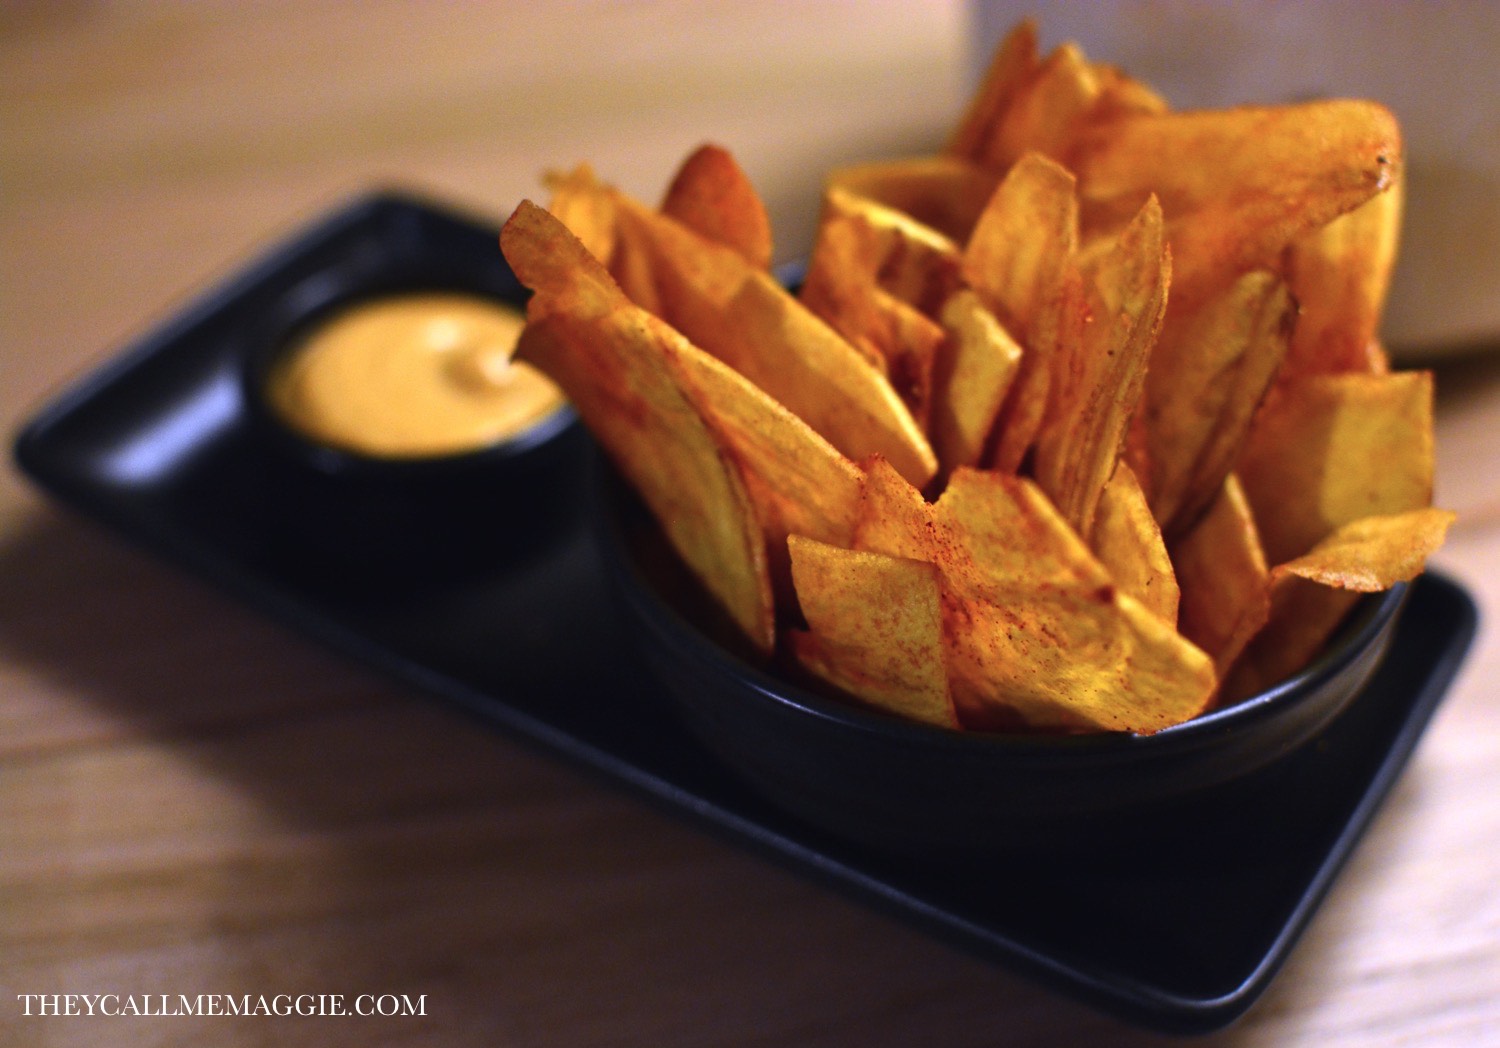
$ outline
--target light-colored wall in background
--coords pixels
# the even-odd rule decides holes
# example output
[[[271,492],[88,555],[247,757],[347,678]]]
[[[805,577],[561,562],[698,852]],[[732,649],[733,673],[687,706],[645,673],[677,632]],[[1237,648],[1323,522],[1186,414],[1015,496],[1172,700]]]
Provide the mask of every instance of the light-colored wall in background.
[[[1401,121],[1406,142],[1408,197],[1403,243],[1387,315],[1386,336],[1399,356],[1415,357],[1500,339],[1500,21],[1500,4],[1478,0],[1267,0],[1237,3],[1201,0],[973,0],[971,66],[982,62],[994,41],[1019,18],[1034,15],[1046,48],[1067,39],[1077,41],[1091,58],[1116,64],[1151,84],[1177,108],[1286,101],[1321,96],[1367,97],[1388,105]]]

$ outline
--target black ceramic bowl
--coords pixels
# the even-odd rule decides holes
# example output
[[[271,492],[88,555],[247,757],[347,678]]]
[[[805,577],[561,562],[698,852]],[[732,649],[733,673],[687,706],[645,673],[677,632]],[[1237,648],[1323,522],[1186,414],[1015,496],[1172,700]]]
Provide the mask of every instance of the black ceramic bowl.
[[[1180,833],[1185,819],[1212,825],[1226,798],[1272,784],[1284,758],[1311,745],[1368,680],[1384,656],[1407,587],[1363,599],[1317,661],[1281,685],[1239,704],[1147,736],[1118,733],[1066,736],[958,732],[905,721],[796,686],[738,651],[718,628],[702,594],[669,552],[639,501],[606,466],[594,488],[604,556],[613,590],[637,648],[692,730],[725,766],[769,800],[809,824],[848,840],[886,850],[934,854],[1081,848],[1126,837],[1148,839],[1156,829]]]
[[[428,251],[402,250],[399,243],[365,253],[351,252],[337,257],[290,289],[255,324],[241,370],[242,396],[259,445],[267,450],[262,477],[265,508],[273,534],[279,522],[333,572],[373,579],[440,580],[453,571],[473,571],[479,558],[501,553],[514,557],[517,543],[547,536],[550,522],[576,510],[578,484],[564,475],[585,439],[573,409],[565,403],[514,436],[471,450],[414,457],[386,457],[335,447],[304,435],[282,417],[266,393],[271,375],[284,355],[295,351],[305,336],[341,312],[379,299],[428,292],[454,293],[521,307],[526,296],[494,246],[486,256],[445,258]]]

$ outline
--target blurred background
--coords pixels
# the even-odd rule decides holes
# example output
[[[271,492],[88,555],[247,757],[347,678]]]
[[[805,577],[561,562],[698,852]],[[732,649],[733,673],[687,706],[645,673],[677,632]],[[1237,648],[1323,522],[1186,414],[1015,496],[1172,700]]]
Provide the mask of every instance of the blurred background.
[[[542,171],[588,159],[603,177],[654,200],[689,149],[710,138],[734,151],[767,200],[782,260],[807,251],[821,171],[835,163],[932,149],[943,140],[998,37],[1020,17],[1037,16],[1045,48],[1067,39],[1147,80],[1179,107],[1343,94],[1377,98],[1395,109],[1408,135],[1410,190],[1407,229],[1387,327],[1392,346],[1408,356],[1468,347],[1500,332],[1500,105],[1491,56],[1500,52],[1500,5],[1452,0],[1370,5],[1348,0],[1247,5],[1183,0],[1110,0],[1087,4],[1030,0],[877,0],[826,4],[592,0],[564,5],[388,2],[0,2],[0,185],[5,239],[54,246],[46,256],[3,253],[0,278],[44,296],[65,283],[45,267],[89,266],[112,294],[88,303],[51,302],[46,324],[71,326],[80,312],[107,307],[121,333],[315,213],[374,185],[397,183],[423,189],[500,218],[522,197],[539,192]],[[10,346],[57,332],[7,331]]]
[[[179,304],[192,291],[242,265],[252,253],[356,193],[389,184],[418,189],[500,221],[523,196],[540,195],[542,172],[588,160],[602,177],[653,202],[692,147],[711,139],[733,150],[768,202],[783,259],[806,251],[817,202],[819,173],[832,162],[930,148],[955,118],[966,79],[967,11],[955,0],[821,4],[724,2],[436,3],[140,0],[136,2],[0,3],[0,244],[27,244],[28,251],[0,250],[0,283],[31,308],[0,311],[0,354],[12,380],[30,382],[39,368],[16,374],[17,354],[40,355],[104,333],[101,354]],[[93,294],[80,301],[73,278],[86,269]]]

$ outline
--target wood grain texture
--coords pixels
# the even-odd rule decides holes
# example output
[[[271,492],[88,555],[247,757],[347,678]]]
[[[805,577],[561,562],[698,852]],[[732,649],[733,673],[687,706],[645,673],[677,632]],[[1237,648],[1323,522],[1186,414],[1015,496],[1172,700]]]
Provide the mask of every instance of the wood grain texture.
[[[294,1045],[1012,1045],[1181,1043],[1135,1031],[721,842],[323,651],[47,503],[10,467],[0,473],[0,1043]],[[312,3],[0,4],[0,419],[9,435],[38,403],[301,223],[371,185],[411,185],[496,218],[537,187],[541,170],[586,159],[624,188],[654,200],[687,150],[707,139],[731,147],[767,198],[783,259],[806,250],[819,171],[836,162],[928,148],[944,134],[967,88],[962,5],[741,3],[417,4]],[[1439,565],[1471,587],[1486,616],[1473,655],[1390,801],[1271,991],[1243,1021],[1207,1042],[1235,1046],[1477,1044],[1500,1027],[1500,714],[1489,684],[1500,675],[1499,355],[1471,355],[1439,368],[1439,502],[1462,513]],[[25,1018],[17,993],[426,994],[426,1015],[406,1018]]]

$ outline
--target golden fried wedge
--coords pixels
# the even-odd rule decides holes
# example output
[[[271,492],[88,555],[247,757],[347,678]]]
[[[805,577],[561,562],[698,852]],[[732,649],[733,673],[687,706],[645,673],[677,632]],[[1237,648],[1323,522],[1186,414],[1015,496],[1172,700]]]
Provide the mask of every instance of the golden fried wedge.
[[[930,563],[841,548],[796,535],[789,539],[792,572],[798,599],[810,629],[788,631],[785,638],[795,659],[812,674],[841,691],[881,709],[922,722],[956,729],[958,723],[944,667],[942,614],[937,571]]]
[[[1079,337],[1060,347],[1052,362],[1052,393],[1036,443],[1034,469],[1036,480],[1079,534],[1089,535],[1100,496],[1120,460],[1129,425],[1144,390],[1147,367],[1165,309],[1172,264],[1163,237],[1162,215],[1152,197],[1109,252],[1100,253],[1084,274],[1092,319]]]
[[[1217,700],[1219,705],[1228,706],[1272,688],[1306,667],[1325,647],[1359,599],[1358,592],[1329,587],[1286,573],[1276,576],[1271,586],[1269,612],[1265,625],[1254,635],[1225,675]]]
[[[546,210],[523,201],[501,231],[503,253],[521,281],[535,292],[528,305],[528,321],[517,355],[549,374],[565,391],[588,426],[649,507],[674,548],[752,644],[764,652],[774,645],[773,605],[762,531],[740,473],[722,452],[718,439],[675,380],[669,360],[689,348],[679,334],[629,301],[586,247]]]
[[[826,177],[825,186],[843,190],[904,214],[960,243],[966,240],[999,181],[995,173],[957,156],[937,154],[843,166],[831,170]]]
[[[609,267],[614,256],[616,239],[615,208],[612,196],[598,179],[591,166],[585,163],[567,172],[549,172],[544,181],[551,194],[547,209],[567,227],[604,266]]]
[[[1033,74],[1039,62],[1039,41],[1036,21],[1027,19],[1020,22],[1000,41],[992,55],[983,80],[946,145],[946,152],[983,165],[996,148],[991,144],[998,136],[1006,114],[1012,107],[1019,92]]]
[[[1041,61],[1014,93],[1007,108],[993,128],[978,161],[982,166],[1003,171],[1028,152],[1039,153],[1062,162],[1067,160],[1100,99],[1103,86],[1096,72],[1077,45],[1069,42],[1057,47]]]
[[[1272,568],[1269,619],[1227,675],[1223,691],[1226,702],[1241,699],[1274,685],[1306,666],[1326,645],[1362,593],[1379,592],[1419,575],[1429,557],[1442,543],[1455,515],[1439,509],[1426,508],[1409,512],[1358,519],[1340,528],[1304,555]]]
[[[1019,23],[997,46],[984,80],[947,145],[947,152],[996,171],[1003,171],[1027,152],[1038,152],[1067,162],[1082,131],[1092,125],[1130,115],[1154,115],[1167,111],[1167,104],[1158,94],[1113,66],[1088,61],[1076,43],[1064,43],[1044,58],[1039,57],[1036,24],[1029,20]]]
[[[1273,392],[1256,419],[1236,467],[1255,515],[1269,563],[1274,565],[1299,557],[1336,529],[1363,517],[1401,513],[1430,506],[1434,479],[1432,376],[1427,372],[1402,372],[1384,375],[1350,374],[1315,376]]]
[[[956,701],[968,723],[988,724],[996,706],[1017,712],[1032,726],[1152,732],[1197,715],[1204,709],[1216,685],[1211,661],[1156,614],[1110,582],[1108,572],[1030,481],[1001,474],[959,469],[933,509],[939,538],[933,551],[948,593],[959,605],[950,618],[950,673]]]
[[[769,270],[773,254],[772,232],[764,204],[746,174],[728,151],[716,145],[706,144],[694,151],[678,170],[665,196],[661,211],[707,238],[735,250],[754,268]]]
[[[719,440],[720,446],[741,476],[766,537],[767,559],[779,606],[793,607],[786,544],[789,535],[798,534],[841,546],[850,546],[862,491],[863,473],[808,425],[727,365],[689,344],[669,356],[668,364],[677,383]]]
[[[820,227],[839,222],[860,223],[867,231],[860,239],[862,256],[856,261],[875,277],[881,288],[932,317],[948,297],[963,284],[960,248],[955,241],[905,212],[837,186],[829,186],[824,193]]]
[[[879,232],[858,218],[835,216],[821,224],[798,298],[880,368],[920,426],[925,427],[929,416],[935,362],[946,334],[940,324],[879,286],[874,261],[879,250]]]
[[[1423,571],[1427,560],[1442,544],[1455,517],[1452,512],[1429,507],[1404,513],[1361,518],[1339,528],[1302,556],[1279,565],[1273,571],[1273,576],[1293,575],[1331,587],[1362,592],[1380,592],[1399,582],[1410,581]]]
[[[1252,420],[1286,355],[1297,308],[1284,281],[1268,270],[1255,270],[1241,276],[1224,291],[1205,301],[1183,307],[1170,302],[1152,357],[1146,384],[1143,416],[1153,512],[1170,535],[1184,531],[1217,495],[1240,453]]]
[[[1231,473],[1224,481],[1219,495],[1191,528],[1171,545],[1170,551],[1180,592],[1178,627],[1182,634],[1213,657],[1218,673],[1225,674],[1254,635],[1264,626],[1270,614],[1270,575],[1254,519],[1237,477]]]
[[[1064,168],[1036,153],[1022,157],[1001,182],[963,250],[963,278],[1024,349],[1019,371],[1002,412],[991,462],[996,469],[1013,472],[1019,468],[1042,423],[1047,408],[1058,345],[1072,341],[1081,332],[1082,306],[1075,263],[1078,247],[1078,211],[1075,180]]]
[[[1389,366],[1378,339],[1382,312],[1396,257],[1404,198],[1404,181],[1397,175],[1390,187],[1359,207],[1293,242],[1287,253],[1286,270],[1292,293],[1301,308],[1282,378],[1284,382],[1300,375],[1349,371],[1384,372]]]
[[[1138,602],[1116,589],[1106,571],[1036,487],[1022,477],[965,469],[957,470],[937,504],[928,504],[890,468],[877,460],[867,464],[865,497],[856,529],[856,548],[925,561],[937,567],[941,577],[950,684],[961,721],[972,728],[1003,729],[1023,724],[1038,728],[1151,732],[1197,715],[1207,703],[1216,685],[1211,660]]]
[[[801,418],[853,460],[881,453],[916,484],[924,484],[936,473],[936,456],[908,409],[883,374],[841,336],[799,302],[769,274],[748,264],[738,252],[706,239],[676,221],[621,196],[619,218],[624,237],[641,246],[659,299],[662,318],[694,343],[736,369]]]
[[[1132,597],[1171,625],[1177,625],[1180,597],[1179,585],[1159,526],[1151,511],[1135,473],[1122,459],[1100,497],[1090,537],[1090,546],[1122,591]]]
[[[1001,409],[1020,368],[1023,350],[972,290],[964,289],[951,295],[938,316],[946,336],[937,354],[928,427],[944,478],[959,466],[977,466],[982,462]]]
[[[1367,101],[1333,100],[1290,105],[1190,111],[1130,117],[1098,125],[1087,132],[1073,158],[1086,215],[1118,215],[1138,205],[1148,193],[1157,195],[1167,219],[1174,260],[1174,295],[1195,301],[1250,269],[1274,264],[1287,244],[1369,201],[1397,180],[1403,156],[1399,129],[1388,109]],[[1211,162],[1184,163],[1183,157],[1213,158]]]

